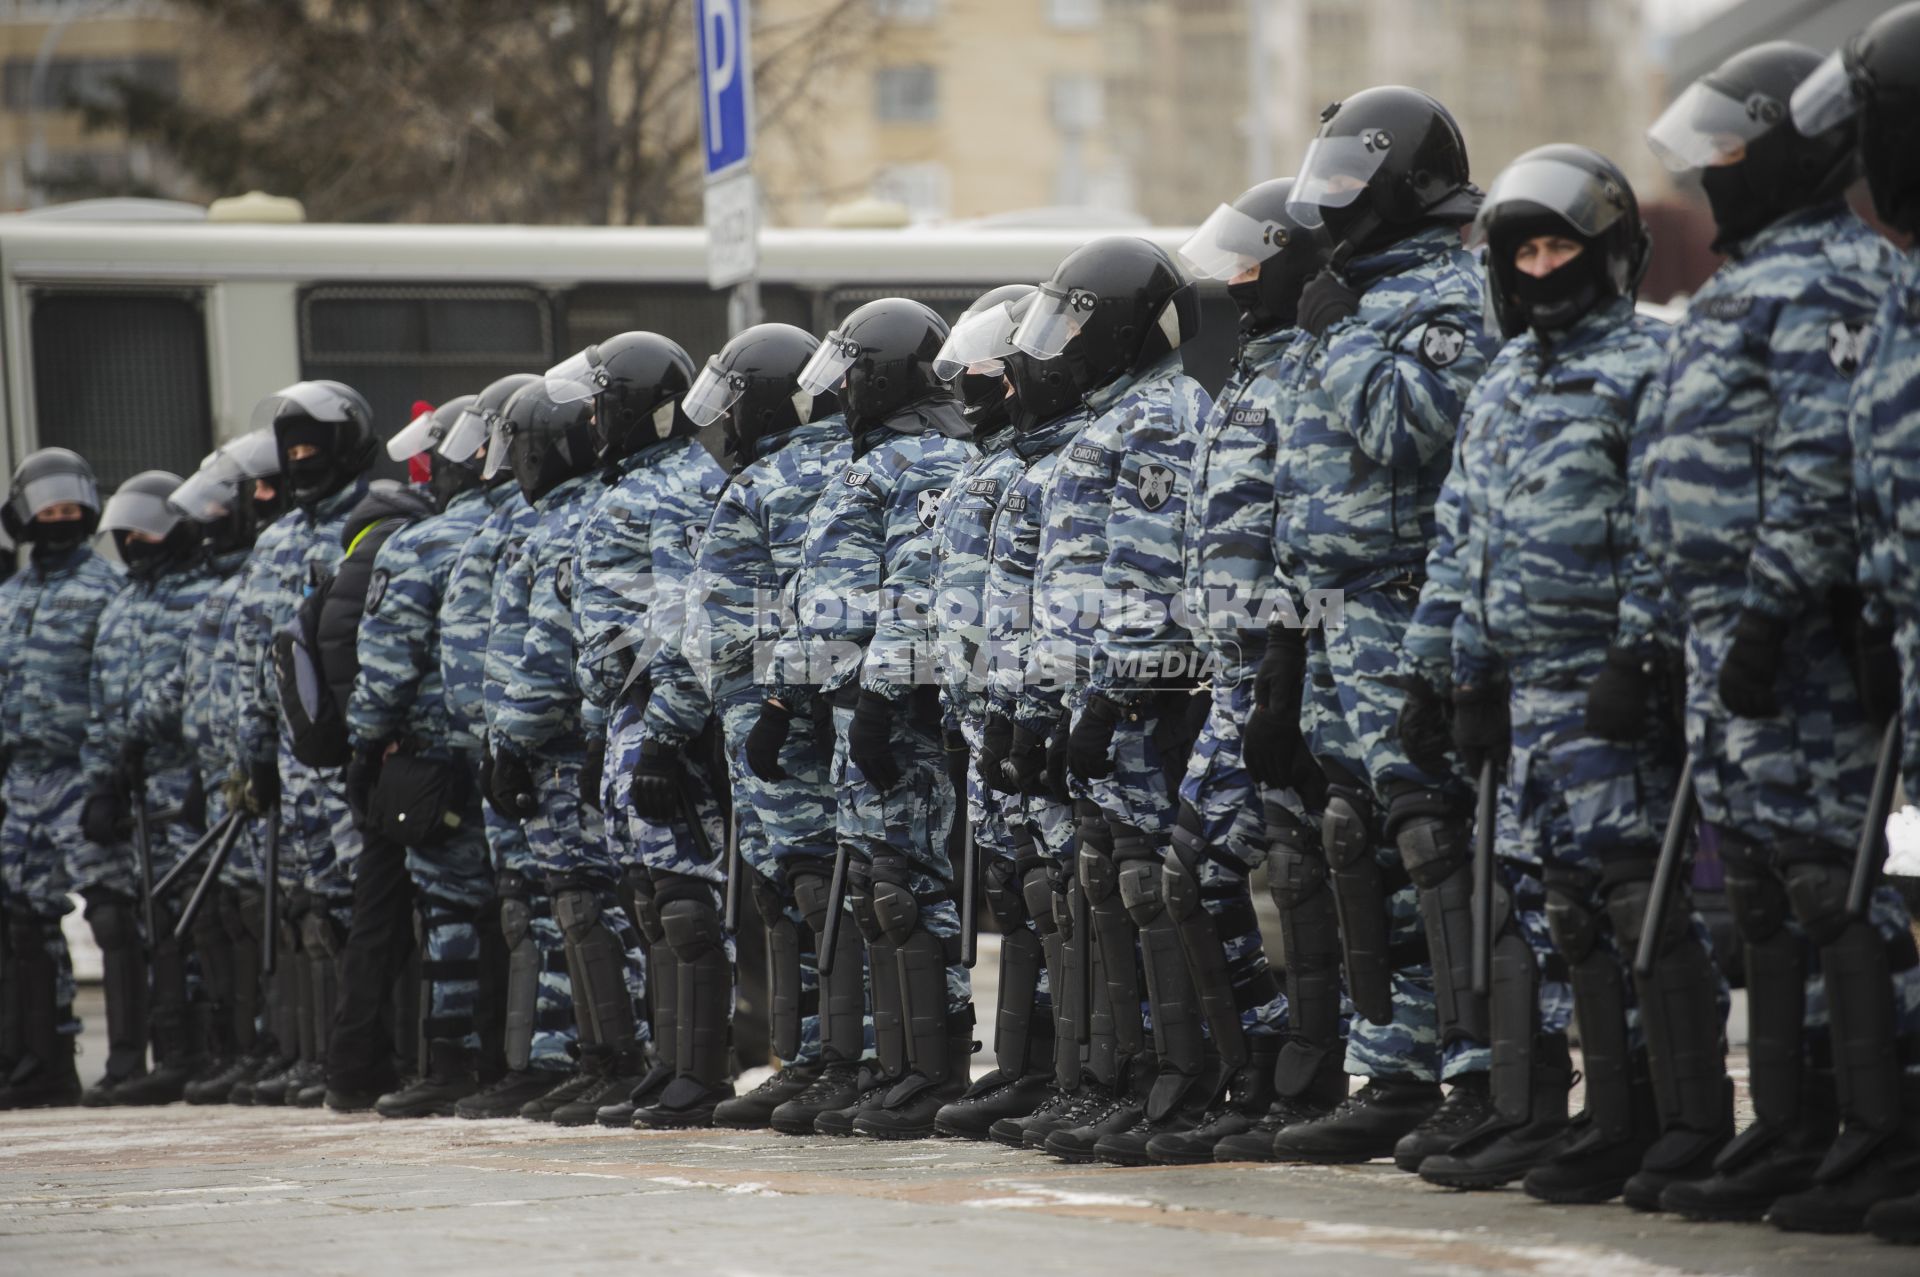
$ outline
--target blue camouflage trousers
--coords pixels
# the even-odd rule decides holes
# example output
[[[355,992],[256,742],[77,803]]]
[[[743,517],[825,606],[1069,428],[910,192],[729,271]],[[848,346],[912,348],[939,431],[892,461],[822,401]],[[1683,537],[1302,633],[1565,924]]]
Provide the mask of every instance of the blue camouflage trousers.
[[[53,922],[72,910],[69,893],[73,888],[71,864],[78,849],[88,846],[79,830],[79,814],[88,788],[77,761],[25,755],[15,758],[4,779],[6,815],[0,826],[0,901],[9,911]],[[70,1010],[76,993],[70,951],[58,926],[46,927],[46,951],[56,969],[56,1005]],[[82,1026],[71,1015],[59,1032],[76,1035]]]
[[[151,818],[163,809],[178,806],[185,798],[191,785],[192,771],[186,766],[182,765],[152,772],[146,779],[145,798],[149,814],[149,842],[152,870],[157,879],[175,865],[203,834],[205,829],[180,820],[159,823]]]
[[[481,821],[480,802],[471,800],[461,829],[443,842],[429,847],[409,847],[406,852],[406,868],[419,893],[421,972],[426,988],[426,1005],[422,1008],[424,1036],[429,1040],[451,1040],[476,1050],[480,1044],[474,1019],[480,994],[480,913],[494,898],[494,877]]]
[[[893,731],[902,779],[886,792],[875,789],[848,755],[846,740],[853,718],[853,708],[834,706],[836,728],[832,778],[837,797],[836,836],[854,858],[870,867],[877,856],[906,861],[909,887],[918,903],[921,926],[956,949],[960,930],[958,910],[949,886],[955,876],[946,844],[957,801],[945,768],[943,748],[937,726],[916,721],[910,708],[903,704],[893,718]],[[969,972],[955,960],[946,967],[948,1012],[960,1012],[972,1006]]]
[[[968,749],[966,776],[967,835],[974,840],[981,881],[987,878],[989,860],[1015,861],[1018,857],[1015,827],[1034,833],[1037,847],[1044,849],[1028,811],[1029,804],[1043,801],[990,788],[980,777],[979,762],[984,739],[986,705],[974,699],[955,720]],[[1043,964],[1035,988],[1035,1014],[1043,1016],[1051,1014],[1051,977]],[[1025,920],[1024,927],[1039,934],[1032,917]],[[1065,818],[1071,823],[1070,809],[1064,809]],[[984,903],[979,906],[982,916],[988,911]]]
[[[1206,719],[1187,764],[1177,797],[1198,818],[1199,831],[1209,852],[1197,868],[1203,905],[1220,930],[1230,977],[1239,991],[1271,968],[1255,920],[1251,882],[1253,873],[1266,862],[1268,850],[1265,810],[1259,789],[1243,764],[1241,733],[1254,701],[1250,681],[1236,680],[1214,688]],[[1286,993],[1276,990],[1271,997],[1254,1002],[1242,996],[1241,1024],[1249,1038],[1283,1034],[1289,1025]]]

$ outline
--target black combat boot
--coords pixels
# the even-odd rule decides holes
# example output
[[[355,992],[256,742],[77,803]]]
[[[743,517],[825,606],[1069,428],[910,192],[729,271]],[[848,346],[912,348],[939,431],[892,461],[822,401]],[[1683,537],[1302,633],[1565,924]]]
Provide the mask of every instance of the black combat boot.
[[[544,1098],[571,1075],[558,1070],[528,1068],[508,1072],[455,1103],[454,1116],[468,1120],[484,1120],[522,1117],[527,1104]]]
[[[971,1059],[978,1045],[973,1038],[974,1017],[970,1007],[958,1015],[949,1014],[944,1060],[916,1060],[916,1068],[889,1090],[879,1105],[863,1108],[852,1120],[852,1132],[873,1138],[894,1140],[929,1138],[936,1133],[935,1119],[942,1108],[962,1097],[968,1087]]]
[[[1396,1143],[1393,1154],[1396,1167],[1409,1173],[1417,1173],[1427,1157],[1449,1150],[1462,1141],[1476,1135],[1499,1120],[1491,1096],[1488,1075],[1484,1073],[1471,1073],[1453,1080],[1445,1101],[1430,1115]]]
[[[81,1102],[82,1092],[74,1061],[75,1038],[60,1030],[73,1020],[71,1006],[57,1002],[58,965],[47,951],[46,929],[59,927],[58,920],[16,915],[10,918],[7,980],[18,1000],[18,1054],[0,1092],[0,1110],[72,1106]]]
[[[777,1133],[796,1136],[809,1136],[816,1133],[815,1122],[824,1114],[841,1111],[857,1103],[860,1097],[872,1084],[866,1077],[867,1070],[857,1061],[836,1060],[824,1063],[818,1075],[800,1094],[779,1104],[770,1115],[768,1125]]]
[[[1521,1179],[1528,1171],[1559,1147],[1569,1128],[1567,1106],[1572,1074],[1567,1038],[1563,1034],[1543,1035],[1537,1040],[1529,1076],[1526,1116],[1515,1120],[1501,1114],[1494,1125],[1472,1133],[1445,1152],[1429,1155],[1420,1163],[1418,1174],[1431,1183],[1457,1189],[1490,1189]]]
[[[940,1135],[982,1141],[992,1138],[991,1131],[998,1122],[1026,1117],[1036,1111],[1053,1095],[1051,1062],[1042,1071],[1024,1073],[1014,1077],[997,1069],[974,1083],[957,1099],[943,1106],[935,1116],[935,1129]],[[1050,1038],[1046,1049],[1051,1055],[1052,1047]]]
[[[1868,1232],[1883,1240],[1904,1245],[1920,1245],[1920,1193],[1904,1197],[1880,1201],[1868,1211],[1864,1221]]]
[[[787,1064],[746,1093],[721,1101],[713,1110],[711,1121],[714,1126],[729,1129],[763,1129],[768,1128],[773,1111],[786,1102],[803,1094],[822,1073],[818,1065]]]
[[[113,1089],[110,1100],[114,1106],[159,1106],[182,1101],[188,1082],[204,1067],[205,1059],[196,1049],[196,1035],[192,1032],[190,1010],[180,1005],[155,1008],[152,1038],[155,1067],[144,1075],[126,1080]]]
[[[659,1053],[660,1040],[656,1035],[653,1061],[639,1080],[623,1099],[602,1106],[596,1113],[596,1124],[612,1129],[633,1130],[633,1120],[636,1112],[657,1102],[660,1095],[673,1078],[674,1071],[671,1065],[663,1061]]]
[[[1800,1103],[1788,1123],[1757,1120],[1718,1153],[1710,1177],[1672,1182],[1664,1187],[1659,1198],[1660,1209],[1691,1219],[1741,1222],[1762,1220],[1777,1199],[1812,1188],[1815,1174],[1839,1127],[1831,1073],[1817,1070],[1802,1089]]]
[[[403,1087],[378,1098],[373,1109],[383,1118],[411,1118],[454,1115],[457,1103],[475,1094],[479,1086],[474,1069],[474,1052],[461,1042],[435,1038],[427,1043],[427,1067],[423,1075]]]
[[[1643,1055],[1632,1057],[1622,1078],[1587,1077],[1587,1108],[1573,1119],[1559,1148],[1525,1174],[1521,1182],[1528,1196],[1559,1204],[1599,1204],[1620,1196],[1630,1178],[1639,1173],[1643,1159],[1658,1137],[1658,1120],[1651,1082]]]
[[[1362,1162],[1394,1154],[1399,1141],[1435,1113],[1443,1103],[1438,1083],[1391,1077],[1370,1079],[1323,1118],[1284,1126],[1274,1138],[1273,1157],[1275,1161],[1336,1164]]]

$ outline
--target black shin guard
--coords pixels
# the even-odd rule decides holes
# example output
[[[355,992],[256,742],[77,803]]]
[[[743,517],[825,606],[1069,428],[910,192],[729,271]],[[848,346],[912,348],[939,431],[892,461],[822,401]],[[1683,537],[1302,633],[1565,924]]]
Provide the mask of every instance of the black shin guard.
[[[876,1058],[882,1075],[887,1078],[902,1078],[908,1067],[907,1028],[902,1016],[903,996],[897,944],[886,934],[876,915],[872,866],[861,858],[851,857],[847,869],[847,888],[859,929],[867,944]]]
[[[149,1022],[149,971],[133,900],[113,892],[91,891],[86,894],[86,916],[101,954],[103,988],[105,993],[108,1051],[105,1072],[108,1079],[119,1080],[145,1071]]]
[[[1624,1142],[1634,1134],[1633,1080],[1628,1037],[1626,983],[1619,959],[1600,944],[1601,917],[1591,903],[1600,883],[1596,875],[1551,865],[1545,873],[1547,922],[1556,948],[1568,966],[1585,1065],[1587,1116],[1592,1125],[1614,1142]]]
[[[674,952],[677,968],[677,1030],[673,1063],[677,1079],[689,1079],[708,1092],[727,1083],[733,995],[732,969],[726,951],[725,936],[713,887],[704,881],[678,875],[656,874],[658,901],[666,943]],[[662,1102],[673,1107],[674,1098],[666,1097]]]
[[[567,881],[550,884],[553,912],[565,942],[576,1021],[582,1047],[599,1046],[616,1052],[633,1050],[636,1042],[636,1027],[632,997],[626,979],[626,952],[620,940],[602,916],[603,908],[599,888]]]
[[[1132,847],[1149,841],[1140,831],[1102,819],[1081,824],[1076,859],[1077,882],[1086,900],[1086,911],[1093,930],[1093,943],[1098,947],[1108,1002],[1114,1011],[1114,1028],[1118,1053],[1130,1059],[1145,1050],[1144,1025],[1137,1014],[1128,1016],[1124,1008],[1141,1006],[1142,992],[1139,965],[1135,958],[1140,936],[1121,895],[1116,847],[1123,842]]]
[[[1246,1062],[1248,1049],[1242,1027],[1240,999],[1235,990],[1219,925],[1205,906],[1206,890],[1200,882],[1200,865],[1209,858],[1232,858],[1222,849],[1205,844],[1197,814],[1184,804],[1163,864],[1162,889],[1165,909],[1177,930],[1192,984],[1216,1052],[1229,1069],[1238,1069]],[[1234,862],[1244,878],[1247,867]]]
[[[1329,1057],[1337,1069],[1341,1055],[1340,1014],[1340,937],[1338,915],[1323,847],[1285,805],[1271,800],[1266,805],[1269,856],[1267,873],[1270,894],[1279,914],[1290,1032],[1275,1073],[1279,1094],[1289,1097],[1306,1091],[1324,1073]]]
[[[777,884],[761,873],[746,868],[747,882],[763,925],[766,950],[766,977],[768,992],[769,1047],[774,1058],[784,1062],[792,1061],[799,1054],[802,1023],[802,939],[800,926],[787,914],[788,902]]]
[[[864,1050],[864,1023],[866,1014],[865,957],[861,932],[856,921],[843,918],[836,935],[837,952],[831,964],[832,971],[819,971],[819,1010],[823,1063],[849,1063],[859,1060]],[[825,934],[830,883],[826,874],[791,869],[794,899],[814,938],[814,947],[817,957]]]
[[[1040,980],[1045,961],[1045,947],[1040,935],[1029,923],[1025,899],[1019,885],[1019,866],[1013,859],[997,858],[988,861],[982,879],[987,906],[1002,934],[995,1025],[995,1057],[998,1070],[1011,1079],[1036,1071],[1041,1054],[1035,1044],[1044,1038],[1049,1046],[1045,1058],[1051,1059],[1051,1025],[1039,1026],[1037,1011]]]
[[[1349,996],[1356,1012],[1374,1025],[1388,1025],[1393,1019],[1392,978],[1394,967],[1389,941],[1388,890],[1383,872],[1374,854],[1381,838],[1373,800],[1361,782],[1337,773],[1343,769],[1326,767],[1330,777],[1326,807],[1322,822],[1322,843],[1330,875]]]
[[[1493,915],[1488,921],[1493,940],[1487,1013],[1490,1037],[1490,1095],[1502,1121],[1517,1126],[1549,1115],[1536,1113],[1539,1031],[1539,972],[1533,953],[1514,920],[1512,896],[1505,884],[1496,879],[1493,895]],[[1558,1116],[1564,1121],[1564,1098]]]
[[[1802,1046],[1808,954],[1805,943],[1787,928],[1788,895],[1761,848],[1738,836],[1723,836],[1727,896],[1743,946],[1749,1018],[1749,1086],[1757,1121],[1723,1151],[1715,1165],[1722,1170],[1735,1169],[1777,1137],[1796,1128],[1801,1121],[1805,1082]]]
[[[1418,903],[1431,957],[1442,1045],[1465,1039],[1484,1043],[1490,1040],[1485,999],[1475,996],[1472,987],[1472,850],[1469,826],[1450,797],[1433,790],[1415,786],[1394,792],[1389,803],[1388,828],[1418,892]]]
[[[947,969],[959,960],[958,938],[941,938],[929,932],[922,921],[922,902],[910,887],[911,864],[902,856],[877,855],[872,866],[872,908],[881,933],[896,949],[901,1013],[909,1068],[934,1083],[946,1082],[950,1068]]]
[[[499,876],[499,926],[506,957],[503,996],[503,1051],[507,1069],[516,1073],[526,1071],[530,1066],[536,1018],[542,958],[532,932],[531,886],[520,874],[509,872]]]

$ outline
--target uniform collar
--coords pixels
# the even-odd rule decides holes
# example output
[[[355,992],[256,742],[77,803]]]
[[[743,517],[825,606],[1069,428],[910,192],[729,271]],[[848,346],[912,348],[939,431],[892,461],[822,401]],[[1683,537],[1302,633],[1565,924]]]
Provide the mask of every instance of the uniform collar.
[[[1013,441],[1013,448],[1022,458],[1029,459],[1054,451],[1080,430],[1090,418],[1084,408],[1075,408],[1021,435]]]
[[[1353,286],[1364,288],[1383,279],[1413,271],[1461,250],[1460,232],[1452,226],[1441,225],[1424,228],[1381,251],[1354,258],[1347,267],[1346,274]]]
[[[1791,211],[1728,249],[1728,257],[1738,260],[1761,255],[1774,248],[1807,239],[1825,239],[1815,228],[1842,219],[1853,220],[1853,215],[1843,200],[1833,200]]]
[[[1183,372],[1184,367],[1180,352],[1176,350],[1167,354],[1148,367],[1135,373],[1125,374],[1086,396],[1086,403],[1095,415],[1101,415],[1112,409],[1120,400],[1133,391],[1161,381],[1169,380]]]
[[[1559,359],[1605,341],[1610,335],[1630,327],[1633,321],[1634,303],[1631,298],[1613,298],[1603,305],[1594,307],[1566,329],[1542,333],[1529,329],[1520,340],[1527,342],[1549,360]]]
[[[96,553],[88,543],[83,543],[58,554],[44,556],[36,552],[30,552],[28,556],[30,570],[43,579],[71,574],[84,564],[85,560]]]

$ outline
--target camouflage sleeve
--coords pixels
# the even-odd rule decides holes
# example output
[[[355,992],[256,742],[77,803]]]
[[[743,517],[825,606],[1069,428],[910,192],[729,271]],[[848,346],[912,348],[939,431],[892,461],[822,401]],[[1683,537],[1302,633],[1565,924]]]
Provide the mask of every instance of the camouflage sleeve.
[[[1493,344],[1483,335],[1478,296],[1447,298],[1427,296],[1403,318],[1406,299],[1384,285],[1369,292],[1363,300],[1360,321],[1343,323],[1329,333],[1321,382],[1340,420],[1353,435],[1361,451],[1379,464],[1401,469],[1416,469],[1451,448],[1454,434],[1469,392],[1485,370]]]
[[[601,496],[583,524],[577,544],[573,608],[577,615],[576,678],[584,699],[592,705],[595,730],[604,724],[606,712],[620,697],[635,661],[640,659],[647,612],[653,600],[650,564],[655,487],[650,470],[640,470],[621,479]]]
[[[91,783],[99,783],[112,771],[117,746],[108,690],[115,676],[112,666],[128,656],[123,649],[123,638],[137,630],[129,613],[130,588],[115,596],[102,610],[99,636],[92,649],[87,681],[89,711],[86,720],[83,742],[79,752],[82,769]]]
[[[872,638],[882,579],[887,519],[877,477],[856,460],[821,499],[819,518],[811,522],[806,556],[796,582],[795,604],[798,628],[811,657],[845,644],[865,647]]]
[[[1644,652],[1656,648],[1678,650],[1684,634],[1684,621],[1677,603],[1660,572],[1648,538],[1661,536],[1666,517],[1643,498],[1647,488],[1641,479],[1650,450],[1663,428],[1667,399],[1667,380],[1658,368],[1644,380],[1626,447],[1626,477],[1634,506],[1625,522],[1631,545],[1624,550],[1627,566],[1626,587],[1621,596],[1615,645],[1630,651]]]
[[[861,686],[894,701],[908,694],[916,682],[932,677],[932,528],[939,501],[957,466],[938,463],[933,456],[924,455],[898,475],[881,516],[884,522],[884,541],[876,557],[878,572],[877,610],[860,677]]]
[[[526,579],[526,605],[518,656],[506,678],[495,708],[492,730],[524,754],[534,753],[548,742],[579,729],[573,610],[574,538],[566,533],[565,525],[556,523],[530,539],[523,569]]]
[[[484,663],[484,744],[493,740],[500,729],[499,723],[510,680],[523,657],[532,569],[527,546],[525,542],[509,548],[497,575],[486,639]]]
[[[197,575],[173,578],[156,598],[142,652],[141,670],[132,692],[128,730],[131,737],[151,743],[181,742],[183,729],[184,687],[170,678],[184,667],[200,604],[212,593],[213,578]]]
[[[402,735],[423,678],[437,659],[437,607],[439,600],[432,573],[413,548],[413,539],[403,531],[388,539],[377,551],[374,568],[376,585],[360,621],[356,644],[359,667],[346,713],[348,731],[356,744],[371,745],[391,741]]]
[[[1474,557],[1469,551],[1474,506],[1479,498],[1466,457],[1467,430],[1463,430],[1454,450],[1454,462],[1442,486],[1435,507],[1437,534],[1426,559],[1426,577],[1403,643],[1414,672],[1438,689],[1479,684],[1488,671],[1483,630],[1465,603],[1471,592],[1468,580]]]
[[[694,575],[699,614],[689,619],[714,680],[734,679],[752,672],[755,644],[766,636],[762,625],[765,600],[778,592],[780,583],[765,532],[755,512],[754,489],[737,482],[723,493],[701,542]]]
[[[710,497],[691,473],[685,483],[668,485],[654,511],[650,552],[655,597],[648,621],[648,677],[652,692],[642,720],[641,737],[680,744],[698,734],[713,705],[684,652],[693,599],[693,575],[697,546],[713,510]]]
[[[1767,350],[1768,377],[1777,411],[1762,440],[1763,513],[1750,559],[1742,606],[1780,618],[1793,618],[1820,604],[1831,585],[1853,580],[1858,564],[1852,532],[1852,469],[1846,411],[1849,376],[1833,353],[1835,327],[1858,333],[1869,322],[1872,299],[1817,289],[1781,309]]]
[[[234,660],[233,707],[236,719],[235,741],[241,767],[273,761],[277,753],[278,705],[272,689],[269,658],[272,630],[270,607],[273,581],[273,565],[267,555],[249,561],[248,576],[240,591],[234,635]]]

